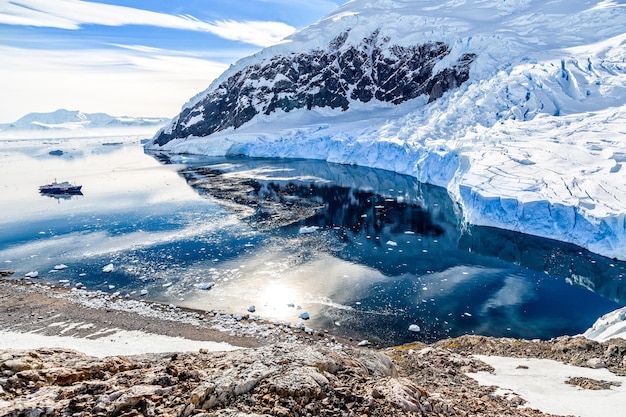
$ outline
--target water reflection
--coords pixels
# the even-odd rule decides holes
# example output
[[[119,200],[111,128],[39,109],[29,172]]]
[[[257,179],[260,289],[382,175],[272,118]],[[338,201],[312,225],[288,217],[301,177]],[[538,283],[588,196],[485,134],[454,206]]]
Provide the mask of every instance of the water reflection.
[[[80,191],[76,191],[78,192],[58,193],[52,193],[40,192],[40,195],[46,197],[56,199],[59,203],[63,200],[71,200],[80,198],[84,194]]]
[[[184,302],[191,306],[214,305],[232,309],[258,303],[257,312],[282,319],[297,319],[298,304],[312,313],[312,323],[337,330],[355,337],[365,337],[385,343],[401,343],[417,338],[427,341],[468,333],[531,338],[545,338],[582,332],[599,316],[624,304],[626,295],[622,279],[626,264],[598,256],[572,245],[486,227],[462,227],[462,215],[444,189],[418,183],[412,178],[384,171],[312,161],[236,159],[214,159],[156,154],[160,162],[181,164],[180,175],[201,195],[222,205],[224,209],[239,216],[263,236],[242,255],[215,265],[212,277],[217,283],[212,291],[189,295]],[[409,324],[418,324],[423,331],[416,335],[407,332]]]

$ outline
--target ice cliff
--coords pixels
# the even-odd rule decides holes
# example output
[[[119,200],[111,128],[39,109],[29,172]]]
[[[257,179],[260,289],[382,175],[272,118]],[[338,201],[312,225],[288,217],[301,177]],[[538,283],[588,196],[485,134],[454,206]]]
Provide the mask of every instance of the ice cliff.
[[[465,222],[493,226],[570,242],[609,257],[626,259],[626,176],[622,166],[626,159],[626,1],[451,0],[447,1],[352,0],[323,19],[277,44],[234,64],[205,90],[185,104],[180,114],[155,136],[147,148],[178,153],[312,158],[387,169],[415,176],[421,181],[445,187],[462,208]]]

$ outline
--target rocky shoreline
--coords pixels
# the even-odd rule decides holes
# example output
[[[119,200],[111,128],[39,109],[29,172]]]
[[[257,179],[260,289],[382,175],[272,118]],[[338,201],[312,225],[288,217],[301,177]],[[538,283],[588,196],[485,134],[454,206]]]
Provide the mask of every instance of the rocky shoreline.
[[[41,335],[54,336],[62,332],[64,336],[79,337],[88,337],[95,334],[99,337],[120,329],[184,338],[191,340],[225,342],[238,347],[255,347],[278,342],[334,345],[343,343],[352,344],[358,343],[331,334],[327,331],[294,325],[273,320],[269,321],[247,314],[237,315],[223,314],[213,311],[202,311],[120,296],[101,292],[75,288],[71,289],[22,279],[0,281],[0,301],[2,308],[0,315],[0,329],[21,332],[35,331]]]
[[[600,343],[580,337],[563,337],[547,341],[533,341],[472,336],[443,340],[430,345],[420,343],[380,349],[358,346],[358,341],[345,340],[321,331],[308,331],[246,317],[217,316],[213,313],[181,309],[133,300],[117,300],[87,292],[66,290],[5,279],[0,284],[0,325],[3,330],[49,334],[60,333],[77,338],[107,336],[106,329],[138,330],[193,340],[223,341],[246,349],[223,352],[199,351],[96,358],[64,348],[44,348],[28,350],[0,350],[0,416],[389,416],[545,416],[550,415],[524,406],[525,400],[518,395],[498,396],[494,387],[480,385],[468,375],[493,369],[474,355],[494,355],[518,358],[544,358],[590,368],[605,367],[616,375],[626,375],[626,340],[620,339]],[[583,389],[611,390],[612,382],[585,378],[571,378],[567,383]],[[68,323],[89,323],[89,326],[50,326],[61,321]]]

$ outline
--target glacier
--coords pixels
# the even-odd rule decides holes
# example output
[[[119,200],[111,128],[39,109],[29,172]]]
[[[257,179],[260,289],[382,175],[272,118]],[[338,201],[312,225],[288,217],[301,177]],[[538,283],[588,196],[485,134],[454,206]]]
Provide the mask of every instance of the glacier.
[[[182,111],[145,146],[148,150],[221,156],[282,157],[310,158],[391,170],[416,177],[420,181],[444,187],[461,208],[465,223],[492,226],[572,243],[604,256],[626,261],[626,123],[626,1],[539,0],[448,0],[443,2],[406,0],[353,0],[278,44],[238,61],[183,107]],[[406,71],[404,50],[433,50],[433,44],[442,52],[413,66],[420,73]],[[397,69],[391,76],[404,88],[388,100],[384,99],[395,91],[386,80],[375,80],[385,62]],[[326,67],[311,65],[310,74],[302,72],[305,67],[298,56],[326,63]],[[208,130],[204,129],[227,112],[232,122]],[[287,63],[285,72],[297,67],[297,73],[266,71],[276,62]],[[421,88],[419,95],[406,100],[396,100],[415,85]],[[229,85],[237,85],[237,95],[227,95]],[[362,55],[358,61],[345,58]],[[347,80],[336,73],[351,75]]]

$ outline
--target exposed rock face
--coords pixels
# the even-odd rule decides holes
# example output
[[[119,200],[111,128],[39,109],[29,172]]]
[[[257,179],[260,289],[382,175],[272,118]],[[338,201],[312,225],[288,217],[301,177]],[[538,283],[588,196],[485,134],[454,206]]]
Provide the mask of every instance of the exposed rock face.
[[[260,113],[268,115],[278,109],[288,112],[294,109],[324,107],[348,109],[351,102],[358,101],[365,103],[375,100],[397,104],[425,95],[432,101],[442,96],[444,92],[460,85],[469,78],[469,66],[476,56],[466,53],[453,65],[435,72],[434,66],[450,53],[450,47],[441,41],[407,47],[390,44],[390,40],[375,33],[358,45],[344,45],[348,33],[343,33],[332,41],[326,50],[318,50],[287,56],[275,56],[250,66],[245,67],[227,79],[194,106],[183,110],[171,131],[160,133],[155,140],[156,144],[163,145],[172,139],[193,136],[206,136],[230,127],[238,128]]]
[[[63,349],[41,349],[34,351],[0,351],[0,368],[4,375],[0,382],[0,416],[27,416],[103,415],[154,416],[255,415],[324,415],[345,415],[351,410],[357,414],[401,416],[408,410],[432,409],[440,400],[427,402],[428,393],[406,378],[399,378],[390,356],[375,351],[356,349],[337,350],[291,345],[277,345],[257,349],[223,353],[174,354],[170,356],[150,355],[132,358],[116,357],[97,359]],[[436,409],[448,411],[449,407],[442,403]]]

